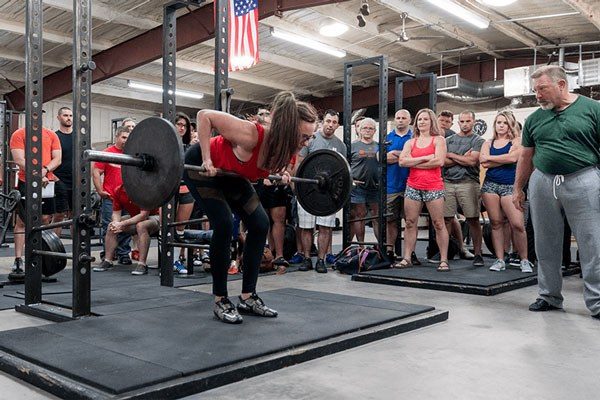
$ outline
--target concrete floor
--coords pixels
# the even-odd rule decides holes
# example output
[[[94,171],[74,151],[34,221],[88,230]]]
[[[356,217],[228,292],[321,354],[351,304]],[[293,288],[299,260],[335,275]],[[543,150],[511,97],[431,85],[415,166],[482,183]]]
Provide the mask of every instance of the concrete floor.
[[[192,396],[188,399],[407,399],[594,399],[600,397],[600,321],[590,318],[582,299],[582,280],[575,275],[564,280],[565,311],[538,313],[527,312],[527,305],[536,298],[537,290],[534,286],[490,297],[354,282],[349,277],[333,273],[322,275],[312,271],[261,277],[258,288],[262,291],[291,287],[430,305],[451,311],[447,322],[379,341],[347,351],[301,364]],[[0,399],[51,399],[56,398],[0,372]],[[0,312],[0,330],[49,323],[8,310]],[[239,292],[241,281],[230,283],[231,294]],[[210,292],[209,285],[190,289]],[[0,273],[10,261],[1,261]]]

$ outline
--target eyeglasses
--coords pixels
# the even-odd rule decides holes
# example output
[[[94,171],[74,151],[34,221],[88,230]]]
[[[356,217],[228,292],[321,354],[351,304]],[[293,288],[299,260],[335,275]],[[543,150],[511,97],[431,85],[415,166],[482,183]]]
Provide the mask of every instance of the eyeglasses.
[[[177,127],[185,127],[187,124],[184,122],[179,122],[175,124]]]
[[[266,111],[265,112],[261,112],[256,115],[263,116],[270,116],[270,112]]]
[[[369,130],[374,131],[377,129],[373,127],[362,127],[359,129],[364,130]]]

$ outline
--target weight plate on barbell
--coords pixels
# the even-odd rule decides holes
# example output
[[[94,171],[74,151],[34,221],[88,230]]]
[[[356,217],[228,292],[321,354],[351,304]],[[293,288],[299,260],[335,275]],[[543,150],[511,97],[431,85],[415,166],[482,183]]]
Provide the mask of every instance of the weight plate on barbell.
[[[157,117],[149,117],[139,122],[130,134],[124,148],[124,153],[135,157],[148,156],[154,161],[154,167],[150,170],[145,170],[141,168],[132,166],[122,166],[122,177],[125,190],[132,202],[136,204],[142,209],[151,210],[159,207],[167,202],[178,191],[183,173],[183,162],[184,156],[182,140],[173,124],[165,119]]]
[[[47,256],[42,256],[42,273],[45,277],[49,277],[61,271],[66,267],[67,259],[54,257],[46,255]],[[42,238],[42,250],[45,251],[61,253],[65,253],[65,249],[63,244],[59,237],[52,231],[48,230],[44,230],[41,234]]]
[[[300,178],[314,179],[321,180],[321,184],[302,183],[296,182],[295,187],[297,199],[301,206],[309,213],[316,216],[328,216],[334,214],[342,208],[348,200],[352,187],[352,182],[350,166],[345,158],[337,152],[330,150],[318,150],[309,154],[302,162],[299,166],[297,171],[296,176]]]

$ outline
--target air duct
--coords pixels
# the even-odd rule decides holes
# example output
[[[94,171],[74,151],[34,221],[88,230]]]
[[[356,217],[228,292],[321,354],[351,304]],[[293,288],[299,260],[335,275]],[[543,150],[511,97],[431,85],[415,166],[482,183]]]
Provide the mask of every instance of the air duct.
[[[437,77],[437,95],[451,100],[464,103],[479,103],[497,100],[504,97],[504,80],[481,82],[475,82],[464,79],[457,74],[450,74]]]

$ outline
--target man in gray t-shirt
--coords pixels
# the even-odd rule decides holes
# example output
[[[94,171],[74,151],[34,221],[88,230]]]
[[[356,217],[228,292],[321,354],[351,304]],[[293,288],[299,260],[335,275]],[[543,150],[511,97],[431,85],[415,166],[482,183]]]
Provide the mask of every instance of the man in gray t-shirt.
[[[318,243],[318,258],[315,268],[318,273],[327,273],[327,268],[325,262],[326,257],[328,263],[332,264],[334,260],[334,256],[328,253],[332,239],[332,228],[335,227],[335,214],[324,217],[316,217],[308,213],[298,204],[298,214],[299,226],[301,233],[302,244],[305,260],[299,269],[305,271],[312,269],[312,263],[310,260],[310,252],[313,238],[312,231],[316,224],[319,228]],[[323,126],[321,130],[316,132],[315,137],[311,142],[298,153],[298,164],[310,153],[318,150],[325,149],[336,151],[346,157],[346,145],[338,138],[334,134],[339,125],[339,114],[333,110],[327,110],[324,115],[323,120]]]
[[[446,139],[447,153],[443,171],[443,175],[446,194],[445,193],[444,215],[448,231],[451,231],[451,225],[460,206],[470,228],[470,232],[473,239],[474,254],[473,265],[477,267],[485,265],[481,255],[482,235],[481,226],[479,222],[480,208],[479,155],[484,139],[473,132],[475,117],[473,111],[463,111],[459,117],[460,132]]]

